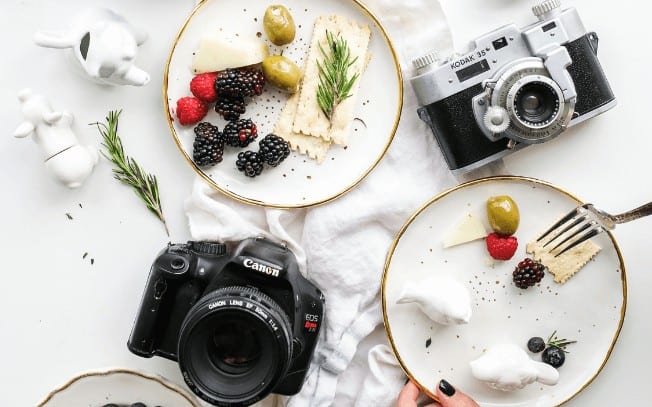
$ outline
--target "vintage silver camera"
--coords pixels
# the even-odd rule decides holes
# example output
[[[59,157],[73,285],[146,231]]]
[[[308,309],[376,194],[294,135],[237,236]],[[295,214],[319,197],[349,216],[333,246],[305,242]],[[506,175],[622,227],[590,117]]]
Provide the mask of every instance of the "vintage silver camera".
[[[509,24],[472,41],[470,53],[444,61],[439,61],[436,54],[429,54],[414,60],[417,74],[411,81],[420,105],[419,115],[431,128],[447,161],[449,168],[455,173],[464,173],[503,157],[511,152],[531,144],[542,143],[560,134],[569,127],[615,107],[616,101],[597,56],[598,38],[595,33],[586,31],[576,10],[572,8],[561,10],[560,0],[548,0],[532,8],[539,21],[522,29]]]

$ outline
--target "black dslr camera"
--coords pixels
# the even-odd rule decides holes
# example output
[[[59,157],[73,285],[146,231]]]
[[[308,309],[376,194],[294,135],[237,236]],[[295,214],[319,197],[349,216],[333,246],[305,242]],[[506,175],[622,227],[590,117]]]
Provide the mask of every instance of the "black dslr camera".
[[[161,356],[178,362],[186,384],[203,400],[218,406],[243,406],[253,404],[272,392],[287,395],[295,394],[301,389],[313,354],[322,320],[324,298],[321,292],[300,274],[295,256],[285,247],[261,238],[252,238],[241,241],[230,254],[222,243],[196,242],[169,245],[161,252],[153,263],[138,313],[128,343],[130,351],[142,357]]]
[[[450,169],[455,173],[464,173],[505,156],[511,152],[532,144],[542,143],[562,133],[567,128],[615,107],[616,101],[597,56],[598,38],[596,34],[585,29],[575,8],[561,10],[559,0],[547,0],[533,7],[533,11],[540,21],[521,29],[513,25],[508,25],[477,38],[467,54],[444,61],[439,61],[436,54],[428,54],[414,60],[417,74],[411,81],[420,105],[419,115],[432,129]]]

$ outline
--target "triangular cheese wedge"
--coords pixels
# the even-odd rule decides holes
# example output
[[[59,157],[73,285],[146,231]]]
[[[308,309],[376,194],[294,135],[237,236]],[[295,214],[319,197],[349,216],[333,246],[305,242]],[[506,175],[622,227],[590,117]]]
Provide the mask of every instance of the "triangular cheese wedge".
[[[487,233],[483,224],[476,218],[470,214],[466,214],[459,224],[449,232],[444,240],[444,247],[446,248],[458,245],[486,237]]]

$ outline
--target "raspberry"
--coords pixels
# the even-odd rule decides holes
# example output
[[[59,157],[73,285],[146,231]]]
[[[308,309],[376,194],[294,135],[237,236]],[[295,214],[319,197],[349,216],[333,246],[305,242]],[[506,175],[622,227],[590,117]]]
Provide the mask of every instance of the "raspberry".
[[[223,131],[226,141],[229,146],[242,148],[247,146],[257,138],[257,126],[249,119],[240,119],[240,120],[229,122],[225,127]]]
[[[176,114],[179,120],[179,123],[183,125],[191,125],[196,123],[203,119],[208,112],[208,105],[199,99],[192,97],[182,97],[177,101]]]
[[[273,167],[277,166],[290,155],[290,151],[289,144],[282,138],[273,134],[267,134],[259,143],[260,148],[259,153],[265,163]]]
[[[488,251],[492,258],[499,260],[508,260],[512,258],[518,246],[517,238],[513,236],[502,236],[496,233],[491,233],[486,238],[486,246]]]
[[[513,281],[518,288],[525,289],[534,285],[542,280],[545,274],[546,268],[543,264],[536,262],[529,258],[527,258],[517,264],[513,272]]]
[[[257,153],[253,151],[247,151],[239,153],[237,158],[236,165],[239,171],[244,172],[246,176],[251,177],[255,177],[261,174],[263,170],[263,162],[261,156]]]
[[[197,98],[205,102],[210,103],[217,101],[217,94],[215,90],[215,81],[218,73],[203,73],[198,75],[194,76],[190,83],[190,90],[193,95]]]

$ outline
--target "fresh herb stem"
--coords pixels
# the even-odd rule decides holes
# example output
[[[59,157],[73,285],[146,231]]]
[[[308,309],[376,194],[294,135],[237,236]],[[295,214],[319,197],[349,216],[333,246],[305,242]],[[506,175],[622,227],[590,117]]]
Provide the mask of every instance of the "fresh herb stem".
[[[144,202],[149,211],[155,215],[163,224],[167,235],[170,235],[167,224],[162,209],[157,179],[155,175],[149,174],[132,158],[125,154],[121,139],[118,135],[118,124],[121,111],[110,111],[106,119],[106,123],[94,123],[97,127],[103,139],[102,145],[106,151],[102,151],[102,155],[108,160],[113,163],[115,167],[113,171],[114,178],[126,184],[131,186],[136,193]]]
[[[355,82],[359,76],[358,72],[349,77],[349,68],[357,61],[358,57],[351,59],[351,51],[345,39],[340,36],[335,37],[332,33],[326,30],[326,38],[328,45],[328,52],[319,43],[319,48],[323,58],[322,62],[317,62],[319,73],[319,83],[317,93],[317,100],[320,108],[330,122],[332,120],[335,110],[340,103],[352,96],[350,92]]]

